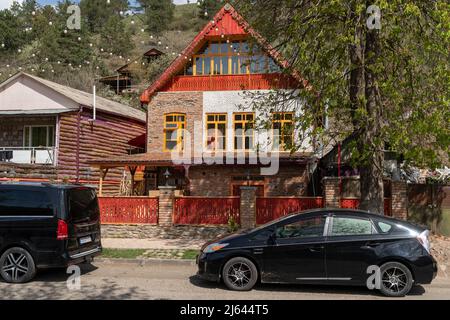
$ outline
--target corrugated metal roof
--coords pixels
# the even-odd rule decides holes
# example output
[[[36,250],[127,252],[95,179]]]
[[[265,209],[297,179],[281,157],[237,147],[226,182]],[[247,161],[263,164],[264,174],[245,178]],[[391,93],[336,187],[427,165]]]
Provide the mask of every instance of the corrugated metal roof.
[[[22,72],[20,72],[0,85],[1,87],[23,76],[30,78],[40,83],[79,104],[89,108],[93,108],[93,94],[78,90],[32,75]],[[96,99],[96,108],[101,111],[141,121],[146,123],[146,116],[145,112],[139,110],[123,104],[97,96]]]

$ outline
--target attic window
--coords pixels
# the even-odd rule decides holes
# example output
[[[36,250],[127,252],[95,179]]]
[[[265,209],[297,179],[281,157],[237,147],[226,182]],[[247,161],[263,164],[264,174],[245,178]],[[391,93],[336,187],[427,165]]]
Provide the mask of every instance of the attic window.
[[[224,40],[222,41],[208,41],[197,54],[194,55],[192,60],[186,67],[184,71],[184,75],[192,76],[213,75],[257,74],[278,73],[282,70],[275,61],[270,57],[266,55],[260,47],[253,45],[251,46],[247,41],[231,40]]]

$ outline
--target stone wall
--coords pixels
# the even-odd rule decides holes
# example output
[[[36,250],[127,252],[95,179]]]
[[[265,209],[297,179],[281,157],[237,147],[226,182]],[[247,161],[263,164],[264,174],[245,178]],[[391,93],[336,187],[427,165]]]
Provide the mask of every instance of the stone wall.
[[[261,176],[259,167],[246,167],[233,165],[231,166],[211,166],[193,167],[189,169],[189,192],[191,196],[204,196],[213,197],[232,196],[233,185],[244,185],[248,182],[241,179],[249,174],[252,177],[257,177],[262,180],[252,180],[250,184],[264,186],[264,193],[266,197],[285,196],[307,196],[307,190],[308,178],[305,165],[281,166],[277,175],[271,176]]]
[[[179,113],[186,114],[186,129],[192,135],[194,131],[194,124],[196,121],[201,123],[202,119],[203,105],[203,94],[200,92],[160,92],[154,97],[148,106],[148,146],[147,153],[158,152],[163,152],[164,142],[164,115],[170,113]],[[191,150],[194,150],[194,142],[192,138],[192,146]]]
[[[162,227],[151,225],[108,225],[101,225],[101,234],[103,238],[126,238],[149,239],[184,239],[206,240],[204,241],[212,240],[218,237],[228,234],[228,230],[226,227],[216,226],[207,227],[203,226],[184,226]]]

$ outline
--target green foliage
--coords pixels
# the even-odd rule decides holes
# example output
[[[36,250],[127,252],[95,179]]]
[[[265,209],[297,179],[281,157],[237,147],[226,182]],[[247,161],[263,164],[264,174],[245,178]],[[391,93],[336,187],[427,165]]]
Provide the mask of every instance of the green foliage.
[[[239,228],[240,227],[239,225],[233,216],[230,216],[227,223],[228,227],[228,231],[231,233],[236,232]]]
[[[199,0],[198,2],[197,0],[198,8],[198,16],[203,20],[211,20],[214,16],[221,8],[225,3],[225,1],[221,0]]]
[[[171,0],[138,0],[145,12],[145,22],[150,32],[154,32],[156,34],[161,34],[162,31],[167,30],[169,25],[173,18],[175,6]]]
[[[25,39],[24,34],[20,26],[20,20],[11,11],[7,10],[2,10],[0,13],[0,31],[1,29],[0,38],[0,45],[5,45],[3,50],[12,51],[19,49],[24,43]]]
[[[125,25],[123,21],[120,17],[115,15],[111,15],[101,30],[101,35],[100,46],[104,48],[108,48],[108,51],[116,55],[120,55],[124,56],[129,54],[132,49],[134,48],[134,44],[131,37],[131,32],[125,28]]]
[[[99,32],[108,22],[112,16],[120,17],[120,12],[125,13],[128,9],[128,0],[110,0],[110,4],[107,4],[105,0],[80,0],[80,7],[82,16],[90,32]]]
[[[355,132],[360,134],[367,143],[354,143],[353,152],[355,165],[370,165],[376,155],[381,153],[386,142],[396,152],[403,155],[407,163],[418,166],[435,168],[449,163],[450,129],[448,125],[450,97],[450,65],[448,61],[448,47],[450,36],[450,4],[446,1],[409,1],[403,0],[370,2],[381,7],[381,30],[370,32],[366,25],[366,6],[355,0],[329,1],[317,4],[312,1],[296,1],[256,0],[251,3],[241,0],[234,4],[266,38],[279,49],[291,64],[291,69],[285,72],[296,71],[309,81],[310,89],[291,93],[292,98],[304,99],[308,106],[304,111],[305,115],[299,119],[298,127],[306,128],[316,125],[326,111],[330,125],[326,130],[312,130],[309,135],[325,143],[334,143]],[[352,72],[360,69],[366,77],[358,86],[359,92],[355,102],[349,89]],[[259,103],[256,108],[270,110],[274,108],[273,100],[266,103]],[[350,58],[353,49],[363,47],[353,64]],[[372,97],[376,97],[374,109],[369,104]],[[375,83],[368,84],[367,75],[373,77]],[[370,52],[368,45],[375,45],[376,49]],[[367,95],[373,90],[377,95]]]

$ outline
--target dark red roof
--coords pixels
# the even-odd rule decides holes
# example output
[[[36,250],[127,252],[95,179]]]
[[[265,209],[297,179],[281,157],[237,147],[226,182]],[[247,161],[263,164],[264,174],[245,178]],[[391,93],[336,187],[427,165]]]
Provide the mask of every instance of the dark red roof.
[[[281,54],[274,48],[255,30],[247,22],[228,2],[203,29],[183,51],[151,86],[142,93],[141,98],[141,103],[149,103],[152,96],[162,88],[175,76],[181,71],[188,62],[192,55],[197,52],[208,38],[216,37],[221,35],[228,36],[250,36],[254,38],[268,55],[274,59],[282,68],[289,68],[289,62],[283,58]],[[297,72],[293,72],[291,76],[305,87],[309,87],[308,82],[300,76]]]

